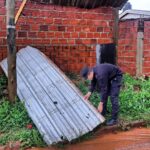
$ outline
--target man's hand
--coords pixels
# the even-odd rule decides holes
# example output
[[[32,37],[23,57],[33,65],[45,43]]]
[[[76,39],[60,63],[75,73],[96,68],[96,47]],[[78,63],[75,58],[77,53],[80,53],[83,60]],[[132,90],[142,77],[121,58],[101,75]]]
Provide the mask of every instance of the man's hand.
[[[101,114],[103,110],[103,104],[104,103],[100,102],[98,108],[98,110]]]
[[[88,100],[91,95],[91,92],[88,92],[84,97],[85,100]]]

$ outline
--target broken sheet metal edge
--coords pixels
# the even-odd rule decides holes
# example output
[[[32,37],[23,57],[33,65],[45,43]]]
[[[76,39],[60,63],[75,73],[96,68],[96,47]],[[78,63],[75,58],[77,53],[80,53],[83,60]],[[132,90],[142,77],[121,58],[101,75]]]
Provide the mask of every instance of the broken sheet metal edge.
[[[71,127],[69,130],[73,127],[75,130],[77,133],[77,129],[74,128],[75,127],[79,128],[79,134],[75,135],[77,136],[65,137],[67,135],[64,133],[62,134],[63,129],[57,123],[58,121],[59,123],[63,113],[65,113],[66,112],[58,112],[59,117],[57,120],[57,115],[54,115],[56,116],[52,118],[48,111],[41,103],[41,101],[38,101],[38,104],[41,104],[36,106],[38,108],[32,107],[34,108],[29,107],[33,105],[30,105],[36,103],[36,100],[35,103],[33,98],[31,102],[30,100],[30,103],[25,101],[26,107],[29,113],[29,114],[39,130],[42,135],[44,135],[44,139],[47,144],[51,144],[55,142],[58,142],[64,139],[61,139],[62,135],[70,141],[75,138],[84,134],[90,131],[100,123],[104,121],[103,117],[96,112],[95,109],[96,108],[91,107],[91,105],[83,100],[80,102],[80,106],[81,104],[85,107],[87,105],[92,109],[90,109],[93,113],[92,117],[93,116],[96,116],[99,120],[99,122],[94,125],[96,126],[94,126],[91,124],[89,123],[88,119],[86,120],[81,117],[85,117],[86,114],[83,114],[83,112],[80,112],[82,108],[81,107],[79,112],[78,110],[79,108],[76,104],[76,108],[74,109],[70,107],[68,107],[69,112],[65,115],[65,117],[63,115],[63,119],[66,119],[67,116],[66,115],[74,116],[69,122],[69,124],[67,123],[66,125],[70,125],[71,122]],[[24,53],[21,51],[27,51],[28,48],[29,50],[30,54],[34,50],[32,49],[34,48],[28,47],[27,48],[20,51],[20,53]],[[21,77],[24,78],[26,85],[26,77],[24,77],[24,74],[20,73],[18,73],[18,77],[17,81],[20,80],[20,81],[23,79],[19,79],[19,76],[23,76]],[[43,116],[45,116],[45,118],[41,118],[41,120],[40,123],[37,119],[37,118],[40,120],[38,117],[44,110]],[[21,90],[18,90],[18,95],[20,98],[21,99],[25,99],[24,96],[22,96],[24,93],[19,94]],[[55,69],[59,72],[60,71],[53,63],[47,59],[46,60],[54,67],[56,67]],[[19,63],[17,63],[17,67],[19,66],[18,64],[22,62],[22,60],[18,59],[20,57],[17,57],[17,62],[20,60]],[[78,91],[75,86],[76,91],[80,97],[82,99],[83,99],[81,94],[79,95]],[[52,132],[53,133],[50,133],[49,124],[51,124]],[[3,67],[4,70],[7,75],[7,73],[6,68],[7,66]],[[36,92],[34,95],[37,100],[40,99],[36,96]],[[26,61],[25,59],[25,64],[21,64],[24,65],[29,61]],[[81,128],[77,125],[79,124],[80,125],[82,124]],[[86,127],[84,127],[84,133],[83,130],[83,129],[84,123]],[[66,82],[70,84],[70,81],[66,80],[68,81]],[[37,110],[41,111],[41,113],[37,112]],[[71,130],[71,134],[74,134],[72,133],[74,130]],[[63,78],[68,79],[64,76],[63,74]],[[2,67],[4,63],[4,61],[3,60]],[[86,103],[86,105],[83,105],[83,103]],[[87,124],[89,125],[87,130]],[[92,125],[92,127],[90,129],[89,126],[91,126]],[[42,57],[44,55],[41,53]],[[78,115],[78,117],[74,117],[77,115]],[[40,53],[36,50],[38,53],[36,54]],[[59,108],[57,109],[61,109],[63,108]],[[29,83],[28,84],[31,82],[29,81],[28,80]],[[45,121],[43,120],[42,119],[45,119]],[[80,134],[81,129],[82,131]],[[26,57],[28,56],[29,57],[27,54]],[[36,57],[33,55],[32,55],[32,56]],[[38,59],[37,56],[36,59]],[[45,57],[41,58],[43,59]],[[29,85],[28,85],[29,87],[31,86]],[[30,89],[31,91],[33,90],[31,89]],[[83,110],[84,112],[86,111],[84,110]],[[27,67],[29,66],[28,64]],[[56,139],[53,138],[55,137]],[[76,109],[76,113],[75,111]]]

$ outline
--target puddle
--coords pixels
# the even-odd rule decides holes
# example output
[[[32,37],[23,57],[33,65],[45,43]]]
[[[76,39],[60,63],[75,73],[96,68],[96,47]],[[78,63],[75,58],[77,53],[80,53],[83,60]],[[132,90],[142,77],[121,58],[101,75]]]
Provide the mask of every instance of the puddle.
[[[133,129],[129,131],[125,132],[111,133],[107,134],[99,135],[90,140],[79,143],[66,146],[63,150],[150,150],[150,129],[144,128],[136,128],[138,129]],[[55,148],[44,148],[46,149],[38,148],[33,148],[29,150],[59,150]]]

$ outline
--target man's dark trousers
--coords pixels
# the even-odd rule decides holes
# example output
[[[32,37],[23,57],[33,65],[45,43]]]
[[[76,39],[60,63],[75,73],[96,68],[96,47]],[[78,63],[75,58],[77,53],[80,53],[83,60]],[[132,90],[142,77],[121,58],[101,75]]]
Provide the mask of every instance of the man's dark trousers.
[[[118,99],[119,95],[119,94],[121,86],[122,80],[122,76],[117,76],[111,80],[108,85],[108,96],[110,96],[111,103],[112,105],[112,119],[117,120],[118,116],[119,108],[119,100],[118,102],[119,98]],[[104,101],[103,106],[102,116],[103,115],[105,115],[107,111],[107,101],[108,100]]]

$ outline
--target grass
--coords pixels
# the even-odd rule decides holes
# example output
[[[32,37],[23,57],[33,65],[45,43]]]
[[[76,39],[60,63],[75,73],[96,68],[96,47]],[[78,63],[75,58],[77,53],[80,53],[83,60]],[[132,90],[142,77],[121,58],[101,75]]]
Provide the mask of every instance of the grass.
[[[11,141],[20,141],[21,143],[22,148],[31,147],[31,146],[40,147],[46,146],[36,127],[34,125],[27,113],[23,103],[18,100],[15,104],[11,104],[7,99],[3,93],[2,91],[6,88],[7,82],[7,80],[5,76],[0,76],[0,131],[0,145],[4,145]],[[123,86],[120,93],[120,119],[125,121],[144,120],[150,123],[150,79],[144,80],[146,79],[140,78],[142,79],[136,79],[128,75],[125,75],[124,78],[123,82]],[[85,95],[88,90],[88,86],[89,82],[87,81],[80,80],[77,76],[71,73],[67,75],[74,81],[77,86],[81,91]],[[90,100],[95,107],[97,107],[99,103],[100,97],[99,99],[99,94],[98,92],[94,92],[91,97]],[[90,134],[88,134],[77,140],[79,141],[83,139],[87,139]],[[108,108],[111,112],[111,105],[109,100],[108,104]],[[110,116],[109,114],[108,117]]]

